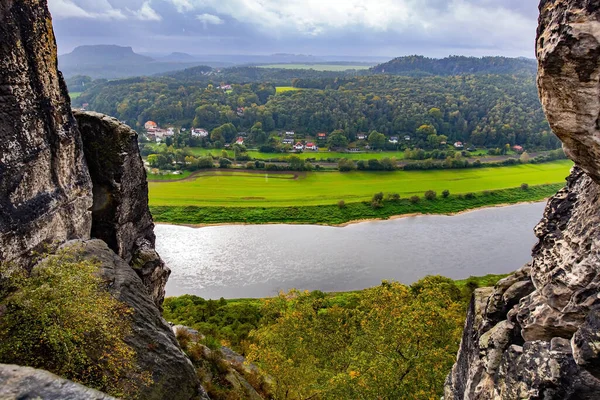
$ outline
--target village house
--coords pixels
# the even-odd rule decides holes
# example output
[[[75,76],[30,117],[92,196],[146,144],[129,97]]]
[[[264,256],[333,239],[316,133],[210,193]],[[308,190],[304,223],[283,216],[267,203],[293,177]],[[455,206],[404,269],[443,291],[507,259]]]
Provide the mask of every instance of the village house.
[[[232,86],[228,84],[227,85],[223,85],[219,86],[219,90],[220,89],[225,91],[232,90]]]
[[[158,128],[158,124],[156,122],[152,121],[147,121],[144,126],[147,131],[149,131],[153,129],[157,129]]]
[[[317,135],[317,139],[320,140],[326,140],[327,136],[327,134],[325,133],[318,133]]]
[[[237,141],[236,139],[236,144],[241,145],[245,144],[244,143],[244,139],[242,137],[238,137]]]
[[[398,144],[399,140],[399,137],[397,136],[392,136],[391,138],[390,136],[389,142],[393,144]]]
[[[241,107],[238,107],[236,111],[236,112],[239,117],[243,117],[244,116],[245,108]]]
[[[367,135],[362,133],[358,133],[360,134],[356,134],[358,135],[356,136],[358,140],[365,140],[367,139]]]
[[[319,149],[317,147],[314,143],[310,142],[306,144],[305,149],[307,150],[311,150],[315,151]]]
[[[299,142],[294,145],[294,150],[299,151],[305,150],[304,149],[304,145],[301,143]]]
[[[199,138],[207,137],[209,136],[209,132],[207,130],[203,129],[192,129],[192,133],[191,131],[193,137],[201,137]]]
[[[457,149],[462,149],[464,148],[464,144],[462,142],[458,141],[454,143],[454,147]]]
[[[293,131],[287,131],[286,133],[285,131],[285,136],[288,137],[293,137],[291,138],[295,137],[295,132]]]
[[[405,141],[411,141],[411,137],[409,135],[405,135],[404,138]]]
[[[523,147],[519,145],[516,145],[512,147],[513,150],[518,153],[522,153],[524,150],[524,148]]]
[[[360,150],[360,149],[356,147],[351,147],[353,148],[348,148],[347,151],[350,152],[359,152]]]
[[[283,139],[282,142],[283,144],[292,145],[294,144],[294,140],[292,139],[285,138],[287,139]]]

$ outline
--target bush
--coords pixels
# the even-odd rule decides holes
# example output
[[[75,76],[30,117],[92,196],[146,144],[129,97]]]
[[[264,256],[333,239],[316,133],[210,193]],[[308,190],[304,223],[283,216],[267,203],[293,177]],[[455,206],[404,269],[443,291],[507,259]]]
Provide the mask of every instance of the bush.
[[[471,193],[466,193],[465,195],[465,199],[472,200],[470,199],[475,199],[475,197],[476,197],[474,193],[470,192]]]
[[[221,158],[220,160],[219,158],[219,167],[222,168],[230,168],[232,164],[232,163],[229,159],[225,158]]]
[[[399,201],[401,197],[400,196],[398,193],[392,193],[390,196],[390,200],[395,201]]]
[[[371,203],[371,207],[374,209],[378,209],[383,207],[383,202],[374,200],[372,200]]]
[[[420,202],[420,197],[415,195],[410,198],[410,202],[413,204],[416,204]]]
[[[522,183],[520,187],[522,190],[527,191],[529,189],[529,185],[526,183]]]
[[[383,192],[380,192],[373,195],[372,201],[381,202],[383,201],[384,197],[384,196]]]
[[[247,168],[245,169],[249,169],[251,170],[255,169],[255,163],[253,162],[248,162],[245,167]]]
[[[442,193],[443,198],[448,198],[450,195],[450,191],[448,190],[444,190]]]
[[[436,192],[432,190],[429,190],[425,192],[424,196],[426,199],[431,201],[436,199],[437,195],[437,193]]]
[[[198,165],[197,163],[198,168],[203,169],[209,168],[213,168],[214,166],[212,157],[203,157],[198,159]]]
[[[346,208],[346,204],[344,200],[340,200],[338,203],[338,207],[341,209],[342,209]]]
[[[354,161],[345,158],[341,158],[338,163],[338,168],[340,172],[347,172],[355,170],[356,168]]]
[[[0,265],[0,307],[3,311],[0,320],[0,363],[25,365],[46,370],[63,377],[118,397],[134,397],[138,389],[137,384],[146,385],[152,383],[148,374],[141,373],[136,363],[136,352],[123,340],[131,334],[130,317],[133,311],[106,291],[104,281],[96,275],[99,265],[93,260],[80,258],[74,250],[64,250],[45,259],[32,272],[28,279],[22,270]]]

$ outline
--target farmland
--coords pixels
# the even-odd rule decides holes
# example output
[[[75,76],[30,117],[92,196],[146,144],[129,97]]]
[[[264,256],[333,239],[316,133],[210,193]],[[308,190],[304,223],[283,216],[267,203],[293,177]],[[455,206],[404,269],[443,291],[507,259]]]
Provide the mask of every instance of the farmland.
[[[328,159],[336,159],[345,158],[355,160],[361,160],[389,158],[395,158],[399,160],[404,159],[404,152],[399,151],[393,152],[377,152],[361,153],[331,152],[326,149],[316,151],[307,151],[303,153],[263,153],[256,151],[248,151],[248,156],[253,159],[267,161],[277,159],[282,159],[294,155],[299,157],[304,160],[309,159],[313,159],[326,161]],[[206,156],[210,154],[214,156],[221,156],[222,150],[217,149],[187,148],[194,156]],[[228,151],[228,156],[233,156],[233,151]]]
[[[277,207],[331,205],[343,199],[347,204],[369,200],[376,192],[397,193],[403,198],[422,194],[429,189],[439,193],[447,189],[453,194],[460,194],[514,188],[526,183],[532,186],[563,183],[572,165],[571,161],[558,161],[545,164],[531,164],[497,168],[425,171],[402,171],[382,173],[370,172],[341,173],[337,172],[317,173],[258,173],[223,171],[224,170],[203,172],[187,179],[171,182],[153,182],[149,184],[151,206],[256,207]]]
[[[301,89],[289,86],[280,86],[276,87],[276,93],[278,94],[287,92],[292,91],[296,91],[301,90]]]

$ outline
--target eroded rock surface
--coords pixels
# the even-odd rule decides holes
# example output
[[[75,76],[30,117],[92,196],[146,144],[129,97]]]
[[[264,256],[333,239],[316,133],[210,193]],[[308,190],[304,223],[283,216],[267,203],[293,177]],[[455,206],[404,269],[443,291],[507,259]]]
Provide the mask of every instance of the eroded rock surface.
[[[532,262],[512,276],[500,282],[490,295],[478,291],[470,309],[457,362],[447,380],[445,390],[445,399],[600,399],[600,122],[600,2],[596,0],[541,0],[537,45],[539,67],[538,82],[540,97],[552,128],[562,141],[566,152],[576,165],[567,181],[567,186],[549,201],[542,220],[534,230],[540,242],[534,247]]]
[[[19,1],[0,0],[0,261],[27,262],[30,251],[39,251],[47,244],[78,238],[90,238],[91,215],[88,209],[92,206],[91,182],[83,156],[82,144],[75,120],[71,113],[70,102],[62,76],[58,71],[56,47],[49,11],[44,0]]]
[[[152,295],[157,305],[161,306],[165,293],[164,288],[171,273],[154,249],[155,240],[154,225],[148,205],[148,187],[145,170],[139,150],[137,133],[128,126],[111,117],[102,114],[90,112],[76,112],[75,114],[82,137],[85,155],[93,184],[92,237],[103,240],[114,251],[134,268]]]
[[[116,399],[101,392],[86,387],[68,380],[63,379],[46,371],[20,366],[0,364],[0,399],[7,400],[39,399],[42,400],[116,400]]]
[[[600,82],[600,6],[597,0],[542,0],[539,5],[540,13],[537,43],[537,56],[539,64],[538,83],[540,97],[547,117],[553,130],[563,142],[566,153],[572,159],[598,183],[600,183],[600,97],[598,93]]]

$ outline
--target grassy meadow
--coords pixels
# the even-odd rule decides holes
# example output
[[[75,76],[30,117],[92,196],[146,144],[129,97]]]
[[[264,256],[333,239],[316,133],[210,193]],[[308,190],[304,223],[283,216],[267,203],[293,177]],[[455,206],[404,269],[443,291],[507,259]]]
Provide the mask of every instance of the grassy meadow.
[[[202,172],[188,179],[174,182],[150,182],[150,206],[252,207],[287,207],[332,205],[343,199],[347,204],[370,200],[375,192],[397,193],[403,198],[415,195],[422,196],[425,191],[433,190],[439,193],[447,189],[453,194],[461,194],[515,188],[524,183],[533,186],[552,184],[562,184],[572,165],[571,161],[564,160],[543,164],[530,164],[507,167],[453,170],[378,172],[352,172],[348,173],[332,172],[310,173],[252,173],[217,170]]]
[[[277,94],[292,91],[297,91],[301,90],[300,88],[296,88],[291,86],[280,86],[276,87],[276,92]]]
[[[370,68],[370,66],[362,64],[355,65],[333,64],[272,64],[268,65],[263,65],[259,66],[260,68],[283,69],[312,69],[316,71],[330,71],[337,72],[349,70],[365,70]]]
[[[353,153],[329,151],[326,148],[318,151],[308,151],[301,153],[263,153],[256,151],[248,151],[248,155],[254,159],[266,161],[274,159],[280,159],[294,155],[298,156],[302,159],[314,159],[318,160],[337,159],[343,158],[355,160],[363,160],[389,158],[395,158],[401,161],[405,156],[404,152],[398,151],[375,152],[363,153]],[[187,148],[194,156],[205,156],[209,154],[220,157],[223,150],[215,149],[207,149],[196,147],[191,148]],[[233,157],[233,151],[228,151],[228,156]]]

